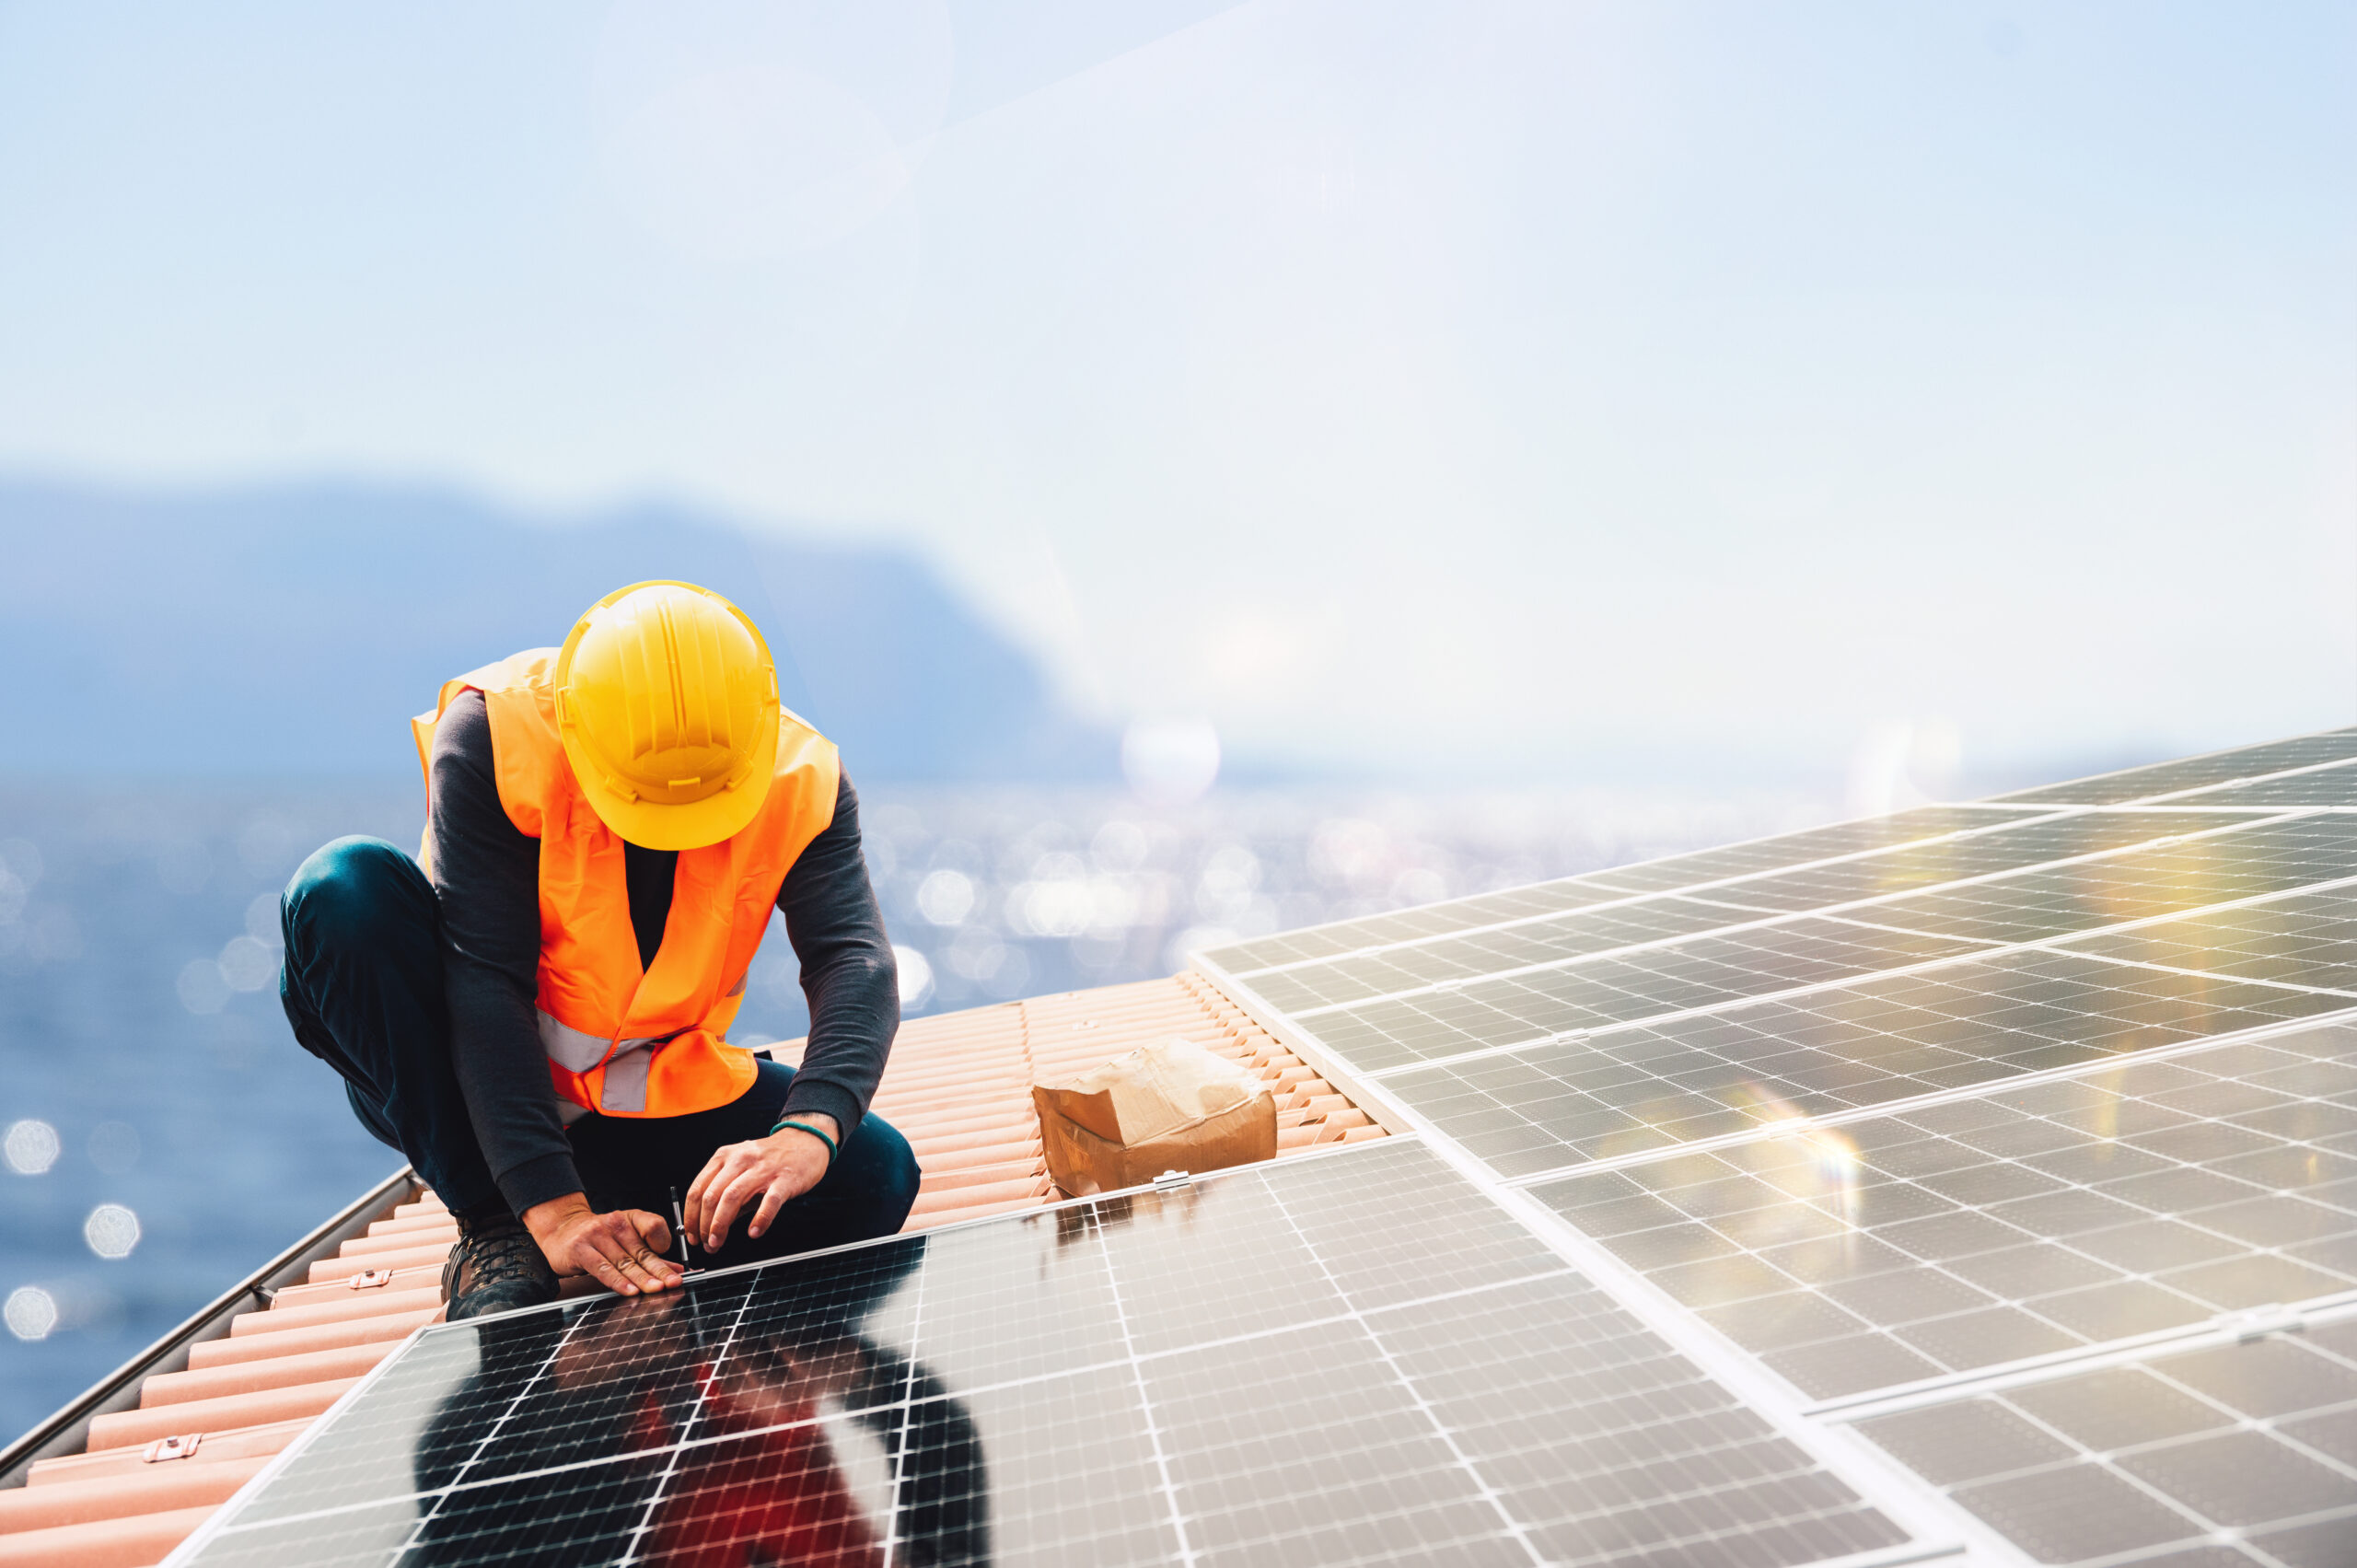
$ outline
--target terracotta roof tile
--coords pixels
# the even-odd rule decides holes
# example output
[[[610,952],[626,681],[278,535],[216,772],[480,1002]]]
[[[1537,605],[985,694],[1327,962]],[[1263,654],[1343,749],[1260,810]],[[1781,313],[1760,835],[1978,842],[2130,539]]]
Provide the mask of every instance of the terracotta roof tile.
[[[187,1370],[147,1376],[136,1408],[94,1418],[86,1453],[35,1461],[21,1490],[0,1491],[0,1568],[36,1563],[68,1568],[136,1568],[157,1562],[413,1330],[438,1316],[440,1264],[457,1233],[444,1205],[429,1194],[393,1208],[261,1308],[235,1317],[226,1336],[192,1345]],[[1258,1027],[1199,975],[1077,992],[914,1020],[902,1026],[874,1108],[910,1138],[924,1175],[910,1230],[1031,1208],[1053,1201],[1029,1091],[1032,1082],[1068,1075],[1145,1044],[1178,1034],[1253,1069],[1278,1097],[1280,1157],[1325,1144],[1380,1137],[1384,1131]],[[161,1437],[203,1434],[192,1456],[151,1462],[147,1447]]]

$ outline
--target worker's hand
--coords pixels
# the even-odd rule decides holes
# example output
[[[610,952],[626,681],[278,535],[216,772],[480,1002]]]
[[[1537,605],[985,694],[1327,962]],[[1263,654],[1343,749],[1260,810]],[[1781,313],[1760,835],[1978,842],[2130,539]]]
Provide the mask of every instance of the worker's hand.
[[[592,1209],[584,1194],[576,1192],[528,1208],[521,1217],[555,1272],[561,1276],[588,1273],[617,1293],[627,1295],[656,1292],[679,1283],[683,1275],[679,1266],[661,1255],[671,1245],[668,1226],[659,1215],[644,1211],[621,1210],[600,1214]]]
[[[759,1200],[747,1226],[748,1237],[762,1237],[784,1204],[817,1185],[830,1167],[828,1145],[809,1133],[787,1127],[763,1138],[723,1146],[714,1152],[688,1191],[683,1206],[684,1225],[698,1246],[711,1252],[721,1248],[740,1211]],[[839,1125],[830,1115],[809,1114],[797,1117],[820,1127],[840,1141]]]

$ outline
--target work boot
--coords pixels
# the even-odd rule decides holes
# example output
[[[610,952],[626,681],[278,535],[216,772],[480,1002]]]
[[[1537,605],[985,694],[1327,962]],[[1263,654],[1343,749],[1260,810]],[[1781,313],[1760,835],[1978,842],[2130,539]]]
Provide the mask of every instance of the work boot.
[[[495,1200],[482,1207],[485,1212],[456,1214],[460,1236],[448,1256],[441,1280],[447,1322],[552,1302],[559,1297],[558,1280],[533,1237],[518,1219]]]

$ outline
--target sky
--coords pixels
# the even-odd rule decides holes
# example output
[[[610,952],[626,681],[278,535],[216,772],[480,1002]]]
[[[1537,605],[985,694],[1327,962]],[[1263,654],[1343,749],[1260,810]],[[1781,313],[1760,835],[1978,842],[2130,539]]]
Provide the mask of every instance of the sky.
[[[1858,766],[1988,776],[2202,749],[2357,719],[2357,6],[2318,4],[1636,4],[1098,3],[153,5],[0,1],[0,470],[168,488],[338,475],[450,484],[560,516],[650,496],[696,501],[764,528],[907,545],[1030,649],[1085,714],[1213,728],[1230,755],[1422,778],[1719,777]]]

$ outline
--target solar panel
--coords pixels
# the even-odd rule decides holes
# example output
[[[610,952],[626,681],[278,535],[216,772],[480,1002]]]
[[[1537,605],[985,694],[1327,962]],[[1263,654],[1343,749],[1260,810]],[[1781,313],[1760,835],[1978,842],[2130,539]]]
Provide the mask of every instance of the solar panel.
[[[1921,1543],[1788,1427],[1744,1401],[1417,1141],[1394,1139],[1351,1150],[696,1280],[686,1293],[628,1303],[612,1297],[426,1330],[209,1529],[190,1560],[205,1564],[882,1560],[932,1562],[1393,1562],[1808,1563],[1921,1551]]]
[[[2012,945],[2038,942],[2357,875],[2357,817],[2320,814],[2226,822],[2197,836],[2175,837],[2068,863],[2016,869],[1958,884],[1833,906],[1838,913],[1761,910],[1753,923],[1546,964],[1521,967],[1502,956],[1500,973],[1429,982],[1369,1001],[1333,1003],[1307,992],[1299,970],[1231,979],[1317,1045],[1367,1074],[1538,1040],[1568,1031],[1628,1024]],[[1317,973],[1363,984],[1371,968],[1342,973],[1328,964]],[[1731,903],[1746,895],[1740,884],[1711,890],[1713,901]],[[1407,981],[1394,950],[1367,956]]]
[[[1973,939],[1887,929],[1845,920],[1804,916],[1765,925],[1511,975],[1443,986],[1340,1008],[1308,1010],[1294,1019],[1304,1033],[1364,1071],[1374,1073],[1545,1040],[1568,1030],[1596,1029],[1966,954],[1991,946]]]
[[[2126,847],[2174,835],[2213,830],[2243,819],[2215,813],[2119,811],[2082,813],[2018,825],[1999,825],[1887,852],[1872,852],[1790,872],[1752,874],[1741,879],[1706,884],[1692,898],[1646,893],[1603,907],[1489,926],[1460,935],[1419,938],[1365,949],[1337,959],[1297,963],[1262,971],[1251,978],[1257,994],[1274,1006],[1294,1013],[1402,992],[1446,980],[1500,972],[1759,921],[1766,915],[1811,910]]]
[[[2129,960],[2244,978],[2357,993],[2357,884],[2275,898],[2167,920],[2068,943],[2069,949]]]
[[[2175,797],[2171,804],[2184,807],[2305,807],[2347,808],[2357,807],[2357,763],[2344,761],[2328,764],[2300,772],[2257,779],[2231,781]]]
[[[2109,804],[2156,797],[2238,779],[2250,779],[2357,758],[2357,727],[2325,732],[2157,764],[1999,796],[1994,801],[2011,804]]]
[[[1992,1534],[2043,1562],[2290,1565],[2357,1563],[2357,1391],[2322,1331],[2286,1341],[2281,1331],[2357,1315],[2357,730],[2343,730],[2003,797],[2045,815],[1952,822],[1945,833],[1789,857],[1747,846],[1581,879],[1630,896],[1435,931],[1393,929],[1287,957],[1263,948],[1256,973],[1205,963],[1220,984],[1373,1108],[1464,1152],[1559,1218],[1588,1275],[1658,1326],[1691,1325],[1763,1383],[1753,1400],[1864,1434]],[[2183,1431],[2139,1423],[2169,1366],[2274,1368],[2311,1436],[2288,1437],[2269,1408],[2207,1389],[2204,1416]],[[2053,1410],[2113,1430],[2066,1431]],[[1713,908],[1753,913],[1704,930]]]
[[[2329,813],[2258,823],[2068,865],[2036,868],[1982,881],[1904,895],[1845,910],[1853,917],[1913,930],[2005,943],[2039,941],[2357,876],[2357,816]]]
[[[2357,1029],[2340,1025],[2120,1064],[2091,1074],[1671,1156],[1534,1187],[1534,1194],[1814,1400],[1829,1400],[2198,1324],[2224,1312],[2357,1291]]]
[[[1666,1023],[1618,1029],[1381,1076],[1383,1090],[1507,1178],[1518,1178],[1752,1131],[1795,1116],[1838,1114],[2343,1009],[2353,999],[2029,949],[1721,1010]]]
[[[2017,820],[2045,814],[2033,808],[1974,805],[1930,807],[1881,818],[1857,820],[1568,878],[1289,932],[1209,952],[1203,958],[1227,973],[1243,976],[1283,965],[1621,900],[1633,896],[1943,836],[1997,821]]]

